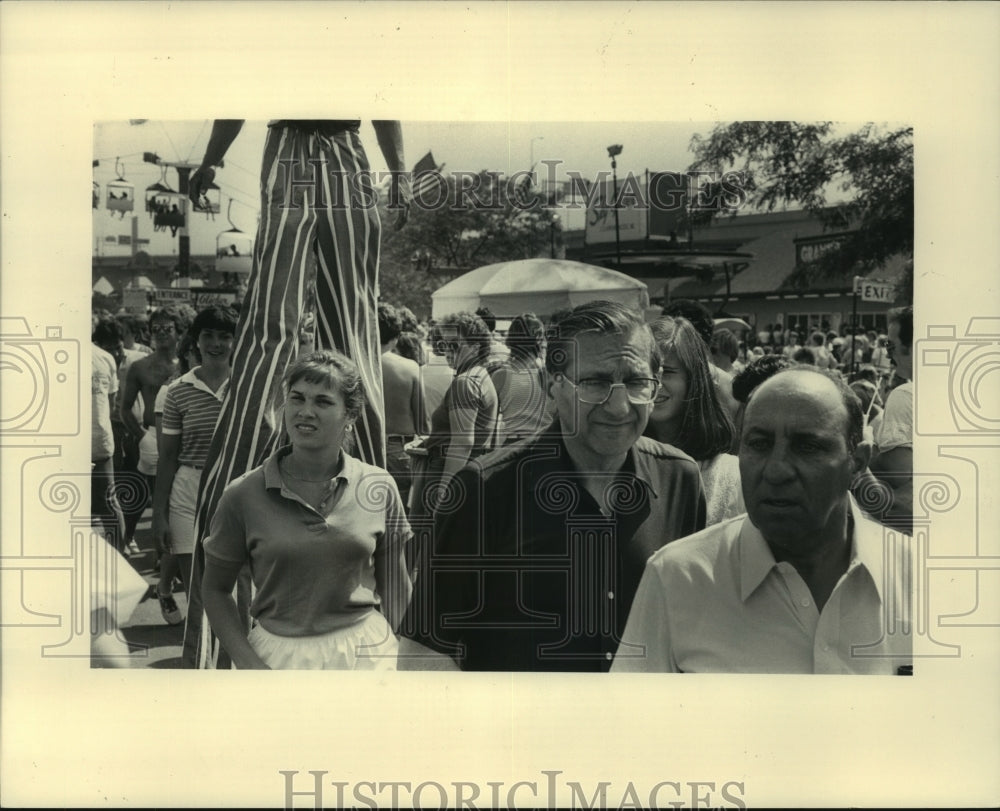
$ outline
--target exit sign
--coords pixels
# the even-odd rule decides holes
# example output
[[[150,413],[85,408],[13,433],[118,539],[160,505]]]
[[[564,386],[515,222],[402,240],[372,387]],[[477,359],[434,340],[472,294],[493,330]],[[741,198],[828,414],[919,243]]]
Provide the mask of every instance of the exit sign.
[[[889,304],[893,303],[895,296],[895,285],[891,283],[873,280],[867,280],[857,276],[854,279],[854,295],[858,296],[861,301],[882,303]]]

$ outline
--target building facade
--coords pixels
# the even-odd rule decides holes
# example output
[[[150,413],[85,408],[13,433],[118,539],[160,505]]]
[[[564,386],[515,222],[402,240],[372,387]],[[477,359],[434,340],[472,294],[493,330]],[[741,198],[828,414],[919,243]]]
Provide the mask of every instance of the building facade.
[[[718,218],[709,225],[693,229],[689,243],[678,250],[665,245],[663,241],[647,240],[641,243],[622,241],[620,247],[620,265],[605,247],[586,246],[582,233],[565,233],[566,257],[611,266],[648,283],[651,300],[662,305],[679,297],[702,302],[712,311],[742,318],[758,332],[771,324],[808,333],[818,329],[839,331],[852,323],[855,314],[854,271],[847,268],[841,276],[824,280],[805,290],[791,287],[787,281],[797,270],[831,248],[843,234],[830,233],[817,218],[805,211],[787,211]],[[857,301],[856,308],[857,325],[884,333],[886,326],[885,314],[894,301]],[[897,256],[881,267],[861,275],[865,278],[895,284],[902,280],[909,257]]]

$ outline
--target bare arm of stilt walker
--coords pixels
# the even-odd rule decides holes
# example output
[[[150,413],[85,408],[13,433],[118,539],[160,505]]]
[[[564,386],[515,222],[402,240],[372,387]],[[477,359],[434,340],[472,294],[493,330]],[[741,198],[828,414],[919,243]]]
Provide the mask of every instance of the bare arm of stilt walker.
[[[390,194],[390,208],[397,210],[394,226],[397,230],[407,223],[411,198],[410,178],[406,171],[401,125],[398,120],[373,120],[372,123],[381,152],[392,175],[392,182]]]
[[[228,149],[243,127],[244,120],[215,120],[201,166],[190,176],[188,194],[193,203],[199,203],[201,196],[210,183],[214,180],[215,172],[213,167],[221,163]]]

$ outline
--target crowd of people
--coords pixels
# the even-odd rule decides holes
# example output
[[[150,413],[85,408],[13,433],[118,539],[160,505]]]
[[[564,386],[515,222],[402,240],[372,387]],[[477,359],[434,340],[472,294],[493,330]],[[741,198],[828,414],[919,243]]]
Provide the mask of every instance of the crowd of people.
[[[378,268],[383,217],[360,197],[298,206],[295,197],[323,184],[291,183],[280,168],[297,162],[326,177],[366,174],[368,165],[356,120],[276,120],[269,122],[261,169],[262,210],[253,267],[239,315],[224,307],[196,313],[168,307],[149,314],[148,352],[128,357],[123,318],[95,317],[93,340],[93,513],[117,549],[130,552],[136,519],[150,505],[160,569],[156,592],[165,622],[184,621],[173,595],[182,587],[189,597],[182,665],[271,669],[429,669],[563,671],[717,671],[908,674],[913,671],[908,533],[912,525],[912,309],[890,311],[887,336],[776,325],[740,336],[716,327],[708,310],[694,301],[672,301],[654,323],[620,304],[595,300],[557,313],[516,313],[504,332],[490,311],[455,312],[425,325],[404,308],[379,301]],[[372,121],[390,176],[388,194],[397,229],[407,223],[411,194],[399,121]],[[187,193],[198,204],[244,121],[217,119]]]
[[[185,620],[173,594],[178,584],[186,591],[189,608],[200,606],[199,594],[190,584],[195,508],[205,452],[214,430],[220,403],[228,382],[231,348],[238,313],[230,307],[210,306],[198,312],[186,305],[160,308],[148,316],[94,314],[94,482],[92,487],[93,515],[99,516],[109,542],[122,554],[133,558],[143,554],[134,537],[142,514],[152,507],[152,531],[159,575],[155,590],[164,620],[173,626]],[[109,379],[107,409],[102,396],[96,399],[98,372]],[[97,452],[97,438],[102,438],[101,453]],[[197,622],[199,611],[188,611]]]
[[[761,331],[747,331],[745,339],[738,342],[729,330],[718,330],[713,348],[713,358],[719,360],[718,356],[727,355],[735,366],[741,367],[754,358],[769,354],[786,356],[797,362],[815,365],[821,368],[836,369],[851,375],[860,370],[872,370],[878,378],[889,378],[893,369],[888,350],[889,336],[872,329],[853,328],[844,323],[839,330],[831,330],[825,322],[819,329],[809,330],[794,323],[787,331],[780,324],[767,326]]]
[[[230,307],[165,307],[142,316],[94,314],[93,514],[118,552],[135,556],[137,519],[150,507],[159,578],[154,590],[166,623],[185,622],[174,595],[186,593],[185,663],[192,663],[203,617],[237,667],[602,671],[909,672],[908,637],[882,633],[888,584],[881,546],[887,530],[904,538],[912,523],[912,309],[890,311],[886,352],[890,374],[883,374],[870,357],[845,368],[816,362],[821,345],[804,358],[793,335],[780,352],[751,351],[695,302],[675,302],[652,324],[614,302],[594,302],[547,317],[521,312],[500,333],[489,310],[455,313],[426,324],[406,308],[378,303],[386,440],[385,467],[361,461],[354,431],[366,403],[358,366],[337,350],[315,349],[315,319],[304,320],[296,359],[282,378],[281,442],[262,464],[227,487],[206,528],[203,577],[192,580],[197,543],[196,511],[203,468],[229,382],[238,314]],[[253,596],[241,610],[233,588],[248,567]]]

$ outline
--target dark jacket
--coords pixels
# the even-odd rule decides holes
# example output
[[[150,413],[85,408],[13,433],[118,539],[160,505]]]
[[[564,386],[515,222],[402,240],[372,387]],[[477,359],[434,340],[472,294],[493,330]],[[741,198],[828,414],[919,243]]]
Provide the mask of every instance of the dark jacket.
[[[666,543],[697,532],[705,526],[705,504],[697,463],[677,449],[642,436],[635,444],[609,489],[611,515],[603,515],[568,457],[557,421],[546,432],[477,458],[453,479],[450,501],[438,514],[418,573],[413,602],[402,632],[426,645],[454,656],[463,670],[606,671],[619,642],[631,602],[648,557]]]

